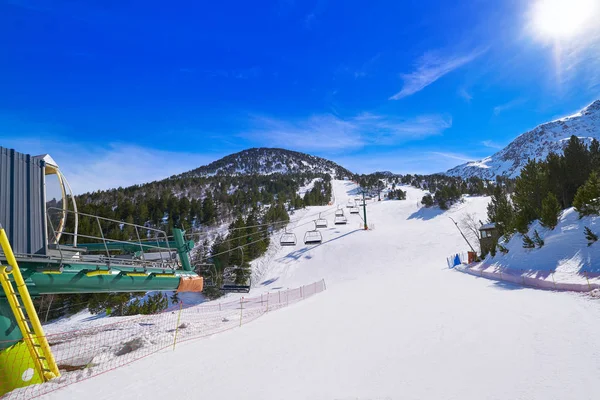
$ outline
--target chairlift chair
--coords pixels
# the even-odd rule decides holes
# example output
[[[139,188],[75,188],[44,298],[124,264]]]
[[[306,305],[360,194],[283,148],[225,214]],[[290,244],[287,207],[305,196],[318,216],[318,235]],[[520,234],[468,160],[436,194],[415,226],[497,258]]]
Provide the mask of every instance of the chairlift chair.
[[[241,267],[234,266],[225,268],[223,275],[223,283],[219,289],[221,292],[232,293],[246,293],[250,292],[251,284],[251,277],[248,277],[247,283],[241,284],[236,284],[234,272],[237,270],[241,269]]]
[[[227,267],[223,270],[221,287],[218,289],[222,292],[229,293],[229,292],[240,293],[246,293],[250,292],[251,284],[251,274],[247,279],[246,283],[242,284],[236,284],[235,281],[236,276],[235,272],[242,269],[244,257],[243,247],[238,247],[242,253],[242,257],[240,262],[240,266],[233,266]]]
[[[337,209],[335,213],[335,217],[339,217],[344,216],[344,212],[343,209]]]
[[[343,216],[336,216],[334,220],[334,224],[337,225],[343,225],[347,224],[347,219],[346,217],[342,215]]]
[[[287,228],[285,228],[285,230],[280,239],[280,245],[283,246],[296,246],[297,242],[296,236],[295,234],[291,232],[287,232]]]
[[[318,244],[322,243],[322,237],[321,233],[317,230],[316,221],[315,224],[315,229],[306,232],[304,238],[304,244],[307,245],[314,244]]]
[[[322,218],[321,217],[321,213],[319,213],[319,217],[315,222],[316,229],[317,228],[326,228],[328,227],[328,223],[326,219]]]
[[[350,199],[349,201],[348,199],[348,202],[346,206],[346,208],[351,208],[355,206],[355,202],[354,201]]]
[[[359,209],[358,207],[354,207],[350,209],[350,214],[359,214]]]

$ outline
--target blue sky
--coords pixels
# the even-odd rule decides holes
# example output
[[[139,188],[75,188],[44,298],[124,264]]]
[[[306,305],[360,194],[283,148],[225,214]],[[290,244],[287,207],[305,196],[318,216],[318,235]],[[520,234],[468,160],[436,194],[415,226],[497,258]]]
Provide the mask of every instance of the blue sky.
[[[463,162],[490,155],[522,133],[542,122],[575,112],[600,96],[600,30],[591,15],[600,15],[588,5],[594,0],[571,0],[571,4],[583,3],[572,18],[586,14],[587,19],[576,21],[577,32],[556,32],[537,23],[538,5],[558,0],[389,1],[318,0],[240,1],[120,1],[0,0],[0,145],[31,153],[50,153],[60,163],[77,191],[145,182],[194,168],[227,154],[250,147],[282,147],[327,157],[357,172],[383,171],[428,173],[442,171]]]

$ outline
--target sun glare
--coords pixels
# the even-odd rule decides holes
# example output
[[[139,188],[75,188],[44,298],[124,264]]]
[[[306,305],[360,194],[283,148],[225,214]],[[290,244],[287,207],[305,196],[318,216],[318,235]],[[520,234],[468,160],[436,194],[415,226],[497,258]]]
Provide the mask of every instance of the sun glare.
[[[546,38],[561,39],[567,39],[572,38],[586,31],[595,20],[597,18],[598,0],[538,0],[535,4],[532,10],[532,21],[534,29],[536,33]]]

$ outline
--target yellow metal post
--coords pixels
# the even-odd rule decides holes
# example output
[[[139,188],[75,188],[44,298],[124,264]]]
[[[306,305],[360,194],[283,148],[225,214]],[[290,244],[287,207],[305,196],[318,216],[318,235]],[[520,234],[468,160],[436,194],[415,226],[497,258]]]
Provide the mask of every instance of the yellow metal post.
[[[182,309],[182,303],[180,300],[179,306],[180,304],[176,328],[175,331],[173,347],[173,350],[175,350],[176,343],[178,332],[178,331],[180,324],[180,320]]]
[[[44,380],[48,380],[60,376],[59,371],[42,327],[25,282],[22,275],[4,229],[0,227],[0,244],[9,265],[12,267],[11,272],[20,298],[22,302],[33,331],[32,333],[27,329],[21,331],[25,340],[31,342],[31,346],[35,348],[34,344],[38,345],[43,355],[48,371],[39,371]],[[18,298],[12,289],[12,285],[8,279],[6,287],[3,281],[3,287],[8,297],[14,300],[10,305],[16,317],[20,310],[22,315],[22,309],[18,307]],[[7,291],[8,285],[13,293],[11,296]],[[27,320],[23,317],[21,322],[24,326]],[[6,268],[3,273],[7,275]],[[40,365],[44,365],[43,361]]]

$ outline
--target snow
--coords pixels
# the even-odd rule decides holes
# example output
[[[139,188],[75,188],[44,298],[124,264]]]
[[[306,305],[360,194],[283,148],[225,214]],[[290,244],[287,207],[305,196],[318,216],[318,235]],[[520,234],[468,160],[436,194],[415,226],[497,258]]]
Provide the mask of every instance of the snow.
[[[505,175],[513,178],[519,175],[522,167],[526,164],[528,159],[544,160],[551,151],[561,155],[571,135],[575,135],[588,144],[595,138],[600,140],[600,100],[597,100],[576,114],[546,123],[540,125],[533,129],[519,136],[503,149],[491,156],[477,161],[471,161],[453,168],[446,172],[448,175],[466,178],[476,176],[487,179],[493,179],[498,175]]]
[[[573,207],[563,211],[557,225],[553,230],[545,228],[537,221],[531,225],[527,234],[532,238],[536,230],[544,242],[543,248],[525,249],[522,244],[523,235],[517,233],[504,245],[509,251],[505,254],[499,252],[494,256],[489,255],[480,263],[470,267],[475,270],[492,272],[501,270],[505,273],[512,273],[552,282],[579,283],[585,288],[589,288],[588,284],[600,284],[600,244],[596,243],[589,246],[584,234],[584,230],[587,225],[594,233],[600,231],[600,216],[588,216],[581,219]]]
[[[45,399],[81,398],[94,399],[128,399],[198,398],[203,395],[215,399],[484,399],[593,399],[600,370],[600,344],[596,339],[600,326],[600,303],[590,297],[572,293],[544,291],[503,284],[446,269],[446,257],[467,247],[449,216],[459,221],[468,212],[483,220],[489,197],[467,197],[447,211],[421,208],[417,205],[424,192],[410,187],[402,187],[407,193],[407,201],[372,201],[367,204],[368,221],[376,229],[361,231],[362,219],[350,214],[347,226],[332,226],[335,206],[313,207],[296,215],[289,228],[299,237],[297,248],[279,248],[276,239],[264,258],[255,263],[262,266],[251,295],[302,285],[325,278],[328,290],[305,301],[271,313],[247,325],[206,339],[187,342],[110,372],[46,395]],[[302,237],[319,211],[329,219],[330,227],[323,230],[323,245],[302,246]],[[333,181],[336,203],[345,206],[355,185],[346,181]]]

